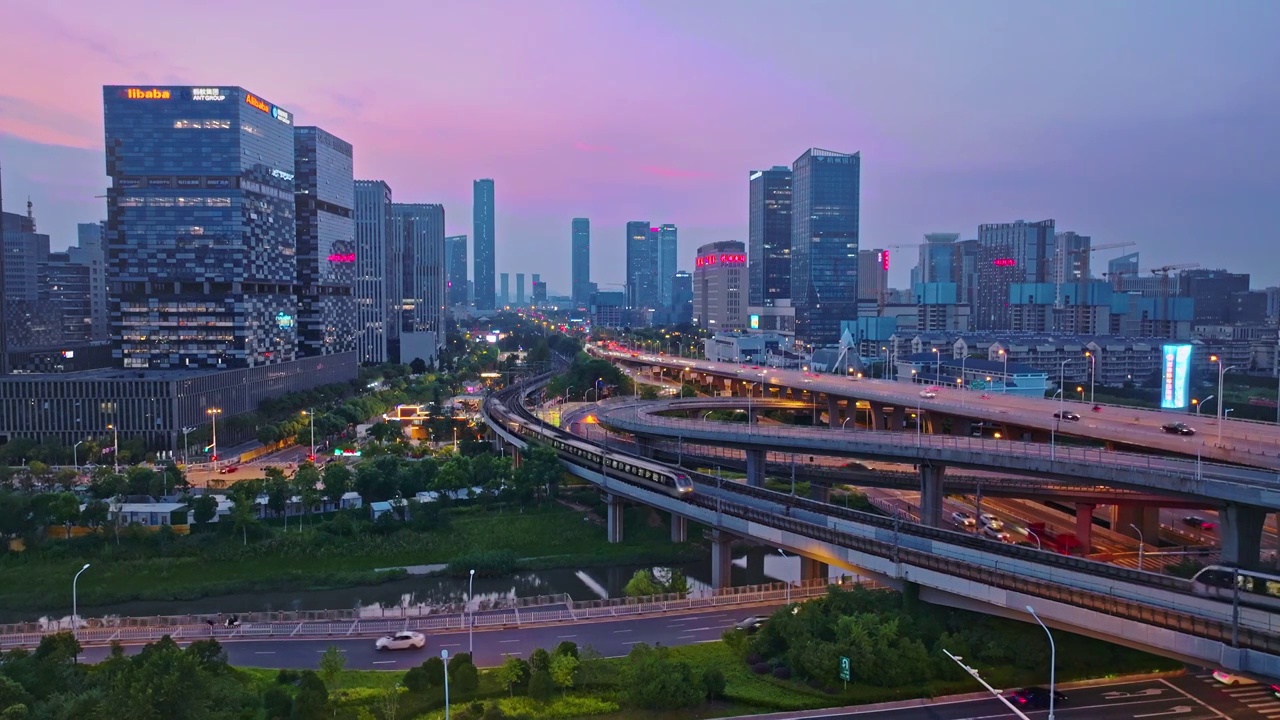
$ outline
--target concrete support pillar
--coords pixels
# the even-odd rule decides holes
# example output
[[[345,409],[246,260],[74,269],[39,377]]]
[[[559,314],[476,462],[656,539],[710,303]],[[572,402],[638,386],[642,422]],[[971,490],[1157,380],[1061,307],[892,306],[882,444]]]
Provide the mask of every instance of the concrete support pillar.
[[[1112,514],[1112,530],[1136,539],[1140,536],[1134,529],[1135,525],[1141,532],[1141,536],[1145,538],[1148,543],[1155,544],[1160,534],[1159,508],[1154,506],[1123,505],[1116,506]]]
[[[869,409],[868,428],[871,430],[882,430],[884,425],[885,409],[883,405],[878,403],[869,403]]]
[[[732,536],[714,529],[711,533],[712,547],[712,561],[711,584],[713,589],[722,589],[731,585],[732,554],[731,550]]]
[[[745,451],[746,457],[747,484],[752,487],[763,487],[765,482],[766,472],[766,451],[758,449],[748,449]]]
[[[1221,560],[1224,564],[1247,568],[1256,568],[1260,562],[1260,544],[1263,525],[1266,519],[1266,512],[1264,508],[1236,503],[1228,503],[1220,515]]]
[[[605,498],[607,510],[607,541],[611,543],[621,543],[623,539],[623,531],[625,502],[620,498],[612,494],[606,494]]]
[[[922,410],[921,410],[923,426],[923,432],[926,434],[937,434],[940,429],[937,424],[937,419],[932,413]]]
[[[830,503],[831,487],[811,482],[809,495],[811,500],[823,503]]]
[[[1078,503],[1075,505],[1076,515],[1076,524],[1075,535],[1083,553],[1088,555],[1091,551],[1092,542],[1093,514],[1096,508],[1096,504]]]
[[[522,455],[519,448],[512,444],[509,448],[512,460],[512,468],[517,469],[521,467],[522,463]]]
[[[827,396],[828,418],[828,423],[829,427],[836,428],[840,427],[843,419],[841,415],[839,400],[831,396]]]
[[[687,541],[687,519],[672,512],[670,524],[671,541],[674,543],[682,543]]]
[[[758,417],[760,411],[758,406],[752,406],[748,412],[748,424],[758,424]]]
[[[906,408],[899,406],[895,406],[892,410],[887,429],[897,432],[903,431],[905,427],[906,417]]]
[[[642,457],[653,459],[655,450],[654,445],[654,440],[651,438],[636,436],[635,441],[637,453]]]
[[[764,572],[765,556],[770,552],[767,548],[754,547],[749,549],[746,556],[746,560],[748,577],[752,579],[748,583],[760,582],[759,578],[764,578]]]
[[[817,560],[801,556],[800,558],[801,582],[817,579],[826,579],[829,575],[829,568],[827,564]]]
[[[942,523],[945,466],[936,464],[931,465],[921,464],[919,468],[921,492],[920,515],[922,524],[932,527],[941,527]]]

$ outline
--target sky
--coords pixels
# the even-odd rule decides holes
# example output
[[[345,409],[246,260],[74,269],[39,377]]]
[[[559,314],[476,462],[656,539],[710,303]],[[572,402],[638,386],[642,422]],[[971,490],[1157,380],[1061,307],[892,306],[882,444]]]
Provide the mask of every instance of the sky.
[[[953,232],[976,238],[978,224],[1054,218],[1059,228],[1093,236],[1095,244],[1135,241],[1131,249],[1097,252],[1094,263],[1137,249],[1144,268],[1192,262],[1254,274],[1254,288],[1280,283],[1280,47],[1280,4],[1271,0],[1075,0],[1071,2],[1028,0],[653,0],[365,0],[352,4],[302,0],[221,0],[214,4],[165,0],[0,0],[0,151],[7,211],[33,200],[39,228],[57,249],[74,241],[76,224],[105,218],[101,85],[240,85],[295,113],[299,125],[318,125],[354,144],[357,179],[386,179],[397,202],[442,202],[449,234],[471,234],[472,179],[495,179],[497,271],[542,273],[553,293],[569,290],[570,220],[582,216],[592,220],[592,278],[603,285],[623,281],[625,222],[639,219],[679,226],[681,268],[691,269],[697,245],[747,237],[749,171],[788,164],[810,147],[862,153],[861,248],[891,248],[891,284],[903,288],[924,233]]]

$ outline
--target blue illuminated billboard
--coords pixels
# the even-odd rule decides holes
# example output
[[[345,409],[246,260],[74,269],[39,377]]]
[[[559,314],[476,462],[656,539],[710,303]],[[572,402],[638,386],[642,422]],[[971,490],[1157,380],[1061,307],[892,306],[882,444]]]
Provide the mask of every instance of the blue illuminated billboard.
[[[1187,409],[1189,401],[1188,397],[1189,369],[1192,346],[1185,344],[1178,345],[1163,345],[1161,373],[1161,408],[1166,409]]]
[[[749,317],[749,328],[753,330],[758,330],[759,326],[760,316],[757,314],[751,314]]]

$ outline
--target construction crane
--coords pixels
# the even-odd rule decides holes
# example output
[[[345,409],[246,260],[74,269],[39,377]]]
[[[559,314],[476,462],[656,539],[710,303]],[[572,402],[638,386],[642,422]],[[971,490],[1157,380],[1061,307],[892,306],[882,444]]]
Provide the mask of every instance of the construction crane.
[[[1087,255],[1096,251],[1125,248],[1135,245],[1135,241],[1128,241],[1085,247],[1067,251],[1064,244],[1057,245],[1055,256],[1055,301],[1054,306],[1055,310],[1063,310],[1063,303],[1062,288],[1065,282],[1066,269],[1068,262],[1078,255]]]

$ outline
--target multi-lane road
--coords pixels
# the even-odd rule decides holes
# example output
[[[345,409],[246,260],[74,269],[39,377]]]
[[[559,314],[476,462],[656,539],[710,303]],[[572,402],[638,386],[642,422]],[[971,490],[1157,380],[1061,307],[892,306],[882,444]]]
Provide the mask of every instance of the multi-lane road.
[[[609,351],[596,348],[593,352],[614,360],[731,377],[747,382],[764,382],[769,388],[789,388],[877,402],[899,407],[918,406],[932,411],[1044,430],[1056,429],[1076,436],[1115,441],[1194,456],[1199,448],[1205,456],[1258,467],[1280,468],[1280,425],[1231,420],[1219,424],[1214,418],[1193,416],[1183,412],[1109,406],[1092,413],[1090,404],[1067,399],[1063,401],[939,387],[935,398],[920,398],[920,385],[889,380],[857,379],[793,370],[680,358],[672,356]],[[1172,436],[1160,428],[1170,422],[1186,422],[1199,430],[1195,437]],[[1052,417],[1060,408],[1077,412],[1083,417],[1080,421],[1059,423]],[[1221,430],[1221,447],[1215,447]]]

